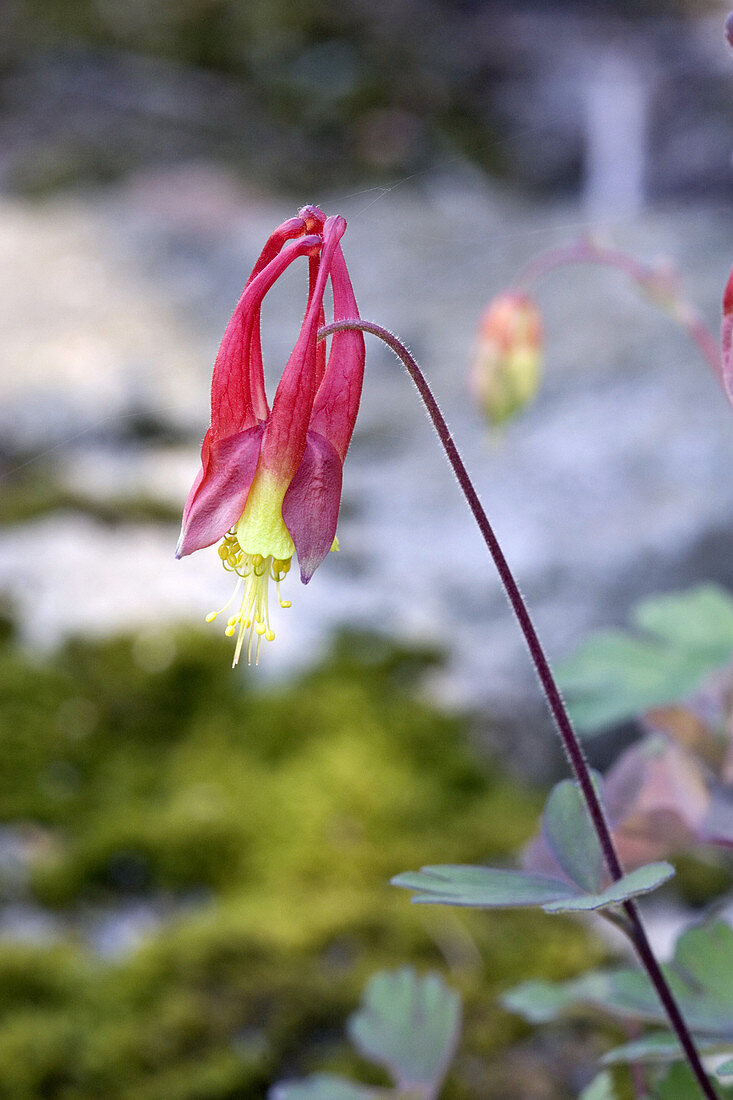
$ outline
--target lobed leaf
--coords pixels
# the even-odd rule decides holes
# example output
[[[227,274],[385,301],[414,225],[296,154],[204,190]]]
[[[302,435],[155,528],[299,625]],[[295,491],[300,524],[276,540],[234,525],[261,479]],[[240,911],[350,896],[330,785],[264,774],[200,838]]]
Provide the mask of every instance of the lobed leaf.
[[[563,871],[582,889],[591,893],[597,893],[601,886],[604,870],[604,859],[602,849],[579,785],[576,780],[568,779],[557,784],[548,797],[543,816],[543,836],[552,854]],[[593,780],[597,795],[601,797],[600,777],[593,773]]]
[[[728,1044],[733,1037],[733,930],[721,920],[713,924],[689,930],[679,938],[673,960],[662,969],[689,1025],[699,1041],[711,1047]],[[663,1026],[668,1022],[656,993],[647,976],[641,971],[620,968],[615,970],[597,971],[565,983],[536,982],[524,983],[503,995],[503,1006],[533,1022],[547,1022],[590,1007],[620,1017]]]
[[[672,1066],[661,1080],[657,1082],[653,1095],[655,1100],[700,1100],[700,1087],[686,1062],[679,1062]],[[733,1089],[724,1087],[722,1091],[718,1088],[717,1094],[721,1100],[733,1100]]]
[[[686,931],[677,942],[673,963],[674,967],[688,982],[691,987],[705,992],[708,997],[715,1000],[733,1028],[733,927],[720,920],[708,925],[695,927]]]
[[[550,902],[574,898],[579,895],[578,888],[557,878],[519,871],[464,865],[425,866],[418,872],[408,872],[396,876],[391,880],[393,885],[420,891],[412,900],[417,903],[436,904],[482,908],[508,908],[540,906]]]
[[[685,592],[656,597],[639,604],[632,617],[633,624],[646,635],[641,638],[623,631],[614,630],[598,632],[590,637],[573,656],[557,668],[558,679],[567,696],[572,717],[586,733],[596,733],[609,726],[629,719],[650,709],[679,701],[692,694],[709,674],[729,662],[733,653],[733,599],[722,589],[713,585],[704,585]]]
[[[619,969],[593,971],[569,981],[555,983],[543,980],[534,980],[522,983],[505,993],[501,998],[503,1006],[533,1023],[551,1022],[588,1008],[594,1008],[617,1016],[651,1022],[658,1022],[661,1012],[655,992],[645,974],[637,970]]]
[[[406,872],[391,879],[393,885],[419,891],[411,900],[416,903],[489,908],[541,907],[548,913],[596,910],[618,904],[630,897],[651,891],[671,877],[675,873],[670,864],[661,862],[638,868],[599,893],[587,893],[560,879],[528,872],[463,865],[427,866],[416,872]]]
[[[361,1054],[387,1068],[401,1097],[409,1095],[412,1100],[435,1100],[458,1044],[461,1024],[461,999],[436,973],[420,977],[409,966],[393,972],[381,972],[374,975],[365,988],[360,1007],[348,1021],[347,1030],[350,1038]],[[398,1095],[396,1091],[361,1086],[335,1075],[319,1074],[300,1081],[282,1082],[268,1092],[268,1100],[377,1100]]]
[[[362,1054],[386,1068],[400,1089],[416,1091],[428,1098],[436,1096],[457,1046],[461,1023],[460,997],[436,973],[420,977],[409,967],[394,972],[376,974],[366,986],[361,1007],[348,1022],[348,1034]]]
[[[599,893],[581,895],[576,898],[543,904],[543,909],[549,913],[597,910],[610,907],[636,896],[651,892],[675,875],[675,871],[671,864],[661,861],[637,868]]]
[[[502,995],[501,1002],[506,1009],[519,1015],[532,1024],[540,1024],[553,1022],[563,1017],[583,1001],[582,993],[574,988],[575,982],[555,983],[542,979],[531,979],[519,984]]]
[[[654,1032],[615,1048],[605,1054],[601,1060],[603,1065],[611,1065],[632,1062],[643,1062],[647,1064],[675,1062],[685,1057],[682,1047],[674,1034],[670,1032]],[[699,1051],[706,1052],[713,1050],[720,1045],[718,1040],[697,1038],[696,1043]]]
[[[644,600],[637,605],[632,614],[632,622],[640,629],[661,639],[677,645],[683,645],[701,654],[707,653],[711,661],[725,662],[733,651],[733,599],[724,589],[712,584],[698,586],[688,591]]]

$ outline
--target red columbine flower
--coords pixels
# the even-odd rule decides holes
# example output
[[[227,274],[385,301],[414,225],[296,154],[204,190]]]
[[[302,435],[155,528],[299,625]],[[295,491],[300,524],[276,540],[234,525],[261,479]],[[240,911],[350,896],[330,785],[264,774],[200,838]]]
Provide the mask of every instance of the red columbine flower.
[[[186,500],[177,558],[222,540],[218,553],[225,567],[239,577],[230,603],[243,591],[239,611],[228,619],[226,634],[238,634],[233,664],[238,662],[246,634],[250,661],[254,636],[258,635],[256,657],[263,637],[273,640],[268,611],[269,579],[275,580],[281,607],[291,606],[280,598],[280,584],[290,569],[292,554],[297,553],[302,583],[307,583],[330,549],[338,547],[335,539],[342,484],[342,470],[360,401],[364,364],[364,340],[360,331],[345,331],[334,334],[327,362],[324,342],[317,342],[317,330],[324,322],[323,297],[329,277],[333,288],[334,321],[358,317],[355,298],[339,242],[347,226],[343,217],[327,217],[316,207],[307,207],[273,232],[256,263],[224,335],[213,370],[211,397],[211,424],[202,443],[201,469]],[[309,294],[299,337],[283,372],[270,410],[265,391],[260,339],[260,310],[265,294],[296,257],[309,257]],[[211,622],[220,612],[206,616]]]

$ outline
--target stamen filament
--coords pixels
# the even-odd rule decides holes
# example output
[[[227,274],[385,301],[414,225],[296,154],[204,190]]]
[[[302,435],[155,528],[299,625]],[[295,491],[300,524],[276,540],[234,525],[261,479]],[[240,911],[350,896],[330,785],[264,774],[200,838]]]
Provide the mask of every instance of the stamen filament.
[[[237,635],[233,661],[233,667],[239,663],[246,636],[248,663],[252,663],[253,647],[255,663],[259,662],[262,639],[274,641],[275,633],[270,624],[269,615],[268,591],[270,578],[275,582],[279,605],[284,608],[291,607],[291,602],[281,598],[280,586],[290,569],[291,559],[274,559],[272,555],[250,554],[242,550],[236,534],[236,529],[232,529],[224,538],[217,551],[226,571],[237,573],[239,579],[231,597],[221,609],[206,616],[206,621],[210,622],[229,607],[244,585],[244,589],[238,612],[229,617],[224,633],[228,638]],[[258,643],[254,647],[255,635]]]
[[[208,623],[214,621],[216,617],[228,608],[236,596],[242,584],[242,579],[240,578],[236,585],[234,590],[228,601],[219,610],[208,613],[205,617],[205,621]]]

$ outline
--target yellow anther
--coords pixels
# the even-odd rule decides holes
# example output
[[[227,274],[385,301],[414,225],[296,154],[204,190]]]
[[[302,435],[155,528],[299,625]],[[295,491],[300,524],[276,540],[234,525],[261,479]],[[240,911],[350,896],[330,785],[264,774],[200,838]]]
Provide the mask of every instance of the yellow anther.
[[[235,527],[223,539],[217,550],[225,571],[235,571],[239,577],[234,593],[225,607],[206,616],[206,621],[211,623],[232,601],[244,585],[238,613],[230,616],[224,632],[227,637],[237,636],[233,664],[237,664],[246,643],[248,661],[258,660],[262,639],[273,642],[276,632],[270,627],[268,609],[268,589],[270,578],[276,583],[278,600],[283,608],[289,608],[292,602],[282,600],[280,593],[280,582],[289,572],[292,559],[274,558],[269,555],[245,553],[239,543]],[[254,645],[255,635],[258,641]]]

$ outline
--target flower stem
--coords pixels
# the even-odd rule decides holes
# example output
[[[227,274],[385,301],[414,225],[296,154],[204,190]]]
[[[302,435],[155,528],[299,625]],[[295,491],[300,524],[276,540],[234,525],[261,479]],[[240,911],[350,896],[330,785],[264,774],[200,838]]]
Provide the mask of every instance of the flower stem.
[[[672,265],[662,264],[652,266],[641,262],[624,252],[601,244],[589,237],[585,237],[569,245],[550,249],[538,255],[524,267],[515,281],[515,289],[526,293],[531,286],[557,268],[577,263],[596,264],[617,269],[627,275],[645,295],[685,330],[724,388],[721,350],[718,339],[712,333],[695,307],[685,297],[678,273]]]
[[[388,330],[374,323],[355,319],[336,322],[319,329],[319,339],[345,329],[359,330],[377,336],[393,351],[405,366],[421,397],[456,477],[496,567],[513,611],[519,623],[569,762],[579,785],[601,845],[609,872],[616,882],[624,873],[603,808],[593,784],[587,759],[563,701],[526,605],[441,411],[419,366],[406,347]],[[629,936],[646,971],[655,988],[704,1096],[711,1100],[717,1100],[717,1095],[703,1068],[691,1034],[652,950],[636,902],[628,899],[623,905],[629,924]]]

